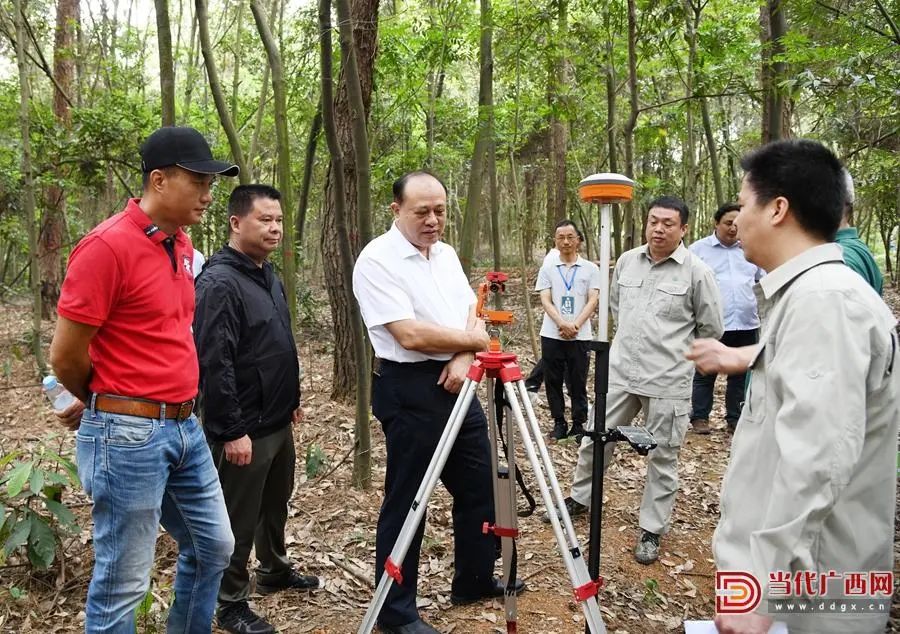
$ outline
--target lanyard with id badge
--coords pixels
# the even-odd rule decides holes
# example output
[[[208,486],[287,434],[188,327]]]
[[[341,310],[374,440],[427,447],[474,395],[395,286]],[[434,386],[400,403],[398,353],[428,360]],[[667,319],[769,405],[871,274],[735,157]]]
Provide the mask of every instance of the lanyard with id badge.
[[[575,317],[575,298],[571,293],[577,273],[578,265],[573,265],[571,269],[571,275],[568,280],[561,267],[565,266],[560,264],[557,268],[559,274],[562,280],[566,290],[565,294],[561,298],[560,312],[561,316],[571,319]]]

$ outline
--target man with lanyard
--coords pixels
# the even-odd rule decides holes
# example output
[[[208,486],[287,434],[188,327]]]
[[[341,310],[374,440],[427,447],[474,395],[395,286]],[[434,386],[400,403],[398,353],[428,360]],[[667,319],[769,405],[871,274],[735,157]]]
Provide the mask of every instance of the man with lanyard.
[[[610,309],[617,328],[610,350],[610,371],[607,407],[607,428],[629,424],[641,410],[644,414],[644,424],[659,445],[649,453],[646,480],[639,516],[639,534],[634,551],[635,560],[649,565],[658,558],[660,535],[667,532],[678,488],[677,467],[679,452],[689,424],[690,394],[693,369],[683,356],[689,345],[696,337],[720,337],[723,331],[719,293],[712,270],[682,244],[687,229],[688,207],[679,197],[663,196],[651,202],[647,218],[646,244],[622,254],[616,262],[610,289]],[[571,494],[566,503],[570,515],[584,514],[588,511],[593,474],[593,440],[586,435],[580,446]],[[613,458],[613,443],[606,446],[604,470]]]
[[[829,149],[814,141],[798,139],[770,143],[741,159],[745,173],[739,197],[741,208],[737,221],[747,259],[768,271],[756,288],[762,319],[760,342],[752,347],[729,348],[714,340],[696,340],[687,355],[701,372],[752,372],[749,389],[722,485],[721,516],[712,541],[717,570],[751,574],[761,586],[761,600],[751,613],[718,615],[716,625],[721,634],[766,634],[775,620],[785,622],[790,634],[882,634],[890,616],[897,481],[895,473],[900,404],[896,318],[865,280],[845,266],[840,248],[832,242],[841,220],[846,193],[839,161]],[[850,581],[862,577],[862,590]]]
[[[690,251],[704,261],[714,272],[722,300],[725,331],[721,340],[726,346],[735,347],[751,345],[757,341],[759,320],[753,286],[765,273],[757,266],[747,261],[737,237],[737,227],[735,220],[741,207],[733,203],[725,203],[714,214],[715,228],[713,234],[691,244]],[[694,434],[710,434],[709,416],[712,409],[714,388],[717,375],[695,372],[693,380],[691,424]],[[725,398],[726,412],[725,418],[728,431],[733,434],[739,418],[744,399],[746,374],[728,375]]]
[[[94,569],[85,607],[85,632],[135,632],[135,611],[148,590],[160,522],[177,543],[179,552],[167,628],[169,633],[209,633],[219,582],[234,546],[223,496],[203,431],[192,411],[198,383],[198,365],[191,329],[194,307],[191,241],[180,227],[198,223],[211,201],[210,187],[215,175],[237,176],[238,167],[214,159],[203,136],[192,128],[166,127],[153,132],[142,146],[143,198],[129,200],[124,210],[100,224],[79,242],[71,255],[58,306],[59,318],[50,350],[51,363],[60,381],[80,400],[57,415],[68,428],[75,430],[79,478],[92,501]]]
[[[571,435],[579,438],[583,435],[588,409],[586,386],[589,364],[589,343],[592,338],[591,317],[595,311],[599,300],[600,272],[598,267],[578,255],[578,230],[571,220],[565,219],[557,224],[554,237],[558,255],[546,259],[538,274],[535,290],[539,292],[545,313],[540,333],[542,358],[545,369],[545,386],[548,404],[554,423],[552,437],[558,440],[569,435],[562,388],[564,377],[569,376],[569,393],[573,423]]]
[[[859,237],[857,229],[851,225],[855,201],[855,189],[853,180],[848,171],[844,168],[843,175],[847,196],[842,215],[841,223],[834,240],[842,247],[844,261],[851,268],[861,275],[880,296],[883,292],[883,278],[873,255],[866,244]]]
[[[476,300],[453,248],[440,241],[446,217],[446,190],[442,182],[428,172],[413,172],[398,179],[393,186],[393,225],[388,232],[374,239],[362,250],[353,272],[353,288],[377,358],[374,369],[372,410],[384,430],[387,454],[384,498],[377,526],[375,579],[377,583],[448,420],[475,352],[487,349],[490,340],[482,323],[475,315]],[[504,586],[492,576],[496,554],[494,537],[482,532],[484,521],[493,521],[492,477],[486,418],[478,401],[474,399],[440,477],[452,496],[455,551],[451,603],[464,604],[504,595]],[[424,531],[424,520],[416,532],[402,566],[402,580],[393,584],[378,618],[381,631],[398,634],[436,634],[436,630],[419,617],[416,600],[419,552]],[[525,585],[516,579],[517,594]]]

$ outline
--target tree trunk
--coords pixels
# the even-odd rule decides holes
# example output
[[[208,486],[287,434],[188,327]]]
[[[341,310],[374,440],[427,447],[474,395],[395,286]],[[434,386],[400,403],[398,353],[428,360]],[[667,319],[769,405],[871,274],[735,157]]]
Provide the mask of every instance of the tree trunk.
[[[30,286],[33,304],[32,309],[32,330],[31,334],[32,348],[36,363],[41,374],[45,373],[46,365],[43,357],[41,337],[41,306],[42,302],[39,275],[38,250],[35,219],[35,204],[31,149],[30,100],[29,70],[26,55],[26,45],[25,8],[22,0],[14,0],[14,17],[16,32],[16,55],[20,92],[19,117],[22,148],[20,166],[22,178],[22,208],[28,235],[29,246]]]
[[[708,102],[705,97],[700,99],[701,113],[705,136],[709,154],[717,208],[726,202],[723,189],[721,169],[719,164],[718,151],[711,122]]]
[[[550,112],[549,141],[549,160],[547,214],[547,234],[552,237],[557,223],[567,217],[566,155],[568,138],[567,119],[568,62],[564,45],[568,41],[567,26],[567,16],[568,0],[556,0],[557,8],[557,18],[556,39],[550,71],[548,97]]]
[[[263,124],[269,84],[270,78],[270,68],[266,63],[263,74],[254,125],[254,128],[246,160],[252,175],[250,180],[258,180],[257,178],[260,168],[259,162],[255,160],[257,156],[259,144],[259,139]]]
[[[246,165],[238,136],[227,106],[216,66],[209,34],[207,0],[195,0],[200,45],[203,55],[208,78],[209,88],[212,94],[221,125],[228,139],[233,159],[240,169],[239,179],[241,184],[248,184],[250,176]]]
[[[606,74],[607,124],[608,161],[610,173],[618,173],[616,135],[616,119],[617,115],[616,102],[616,81],[613,51],[613,38],[609,25],[609,12],[605,12],[604,20],[607,33],[606,52]],[[622,251],[622,218],[620,205],[616,204],[612,209],[612,217],[613,221],[612,234],[614,253],[617,257]]]
[[[243,18],[244,14],[243,9],[243,2],[238,0],[235,8],[236,12],[236,24],[234,40],[233,63],[231,99],[230,107],[231,109],[231,116],[233,120],[238,120],[238,101],[240,81],[240,70],[242,66],[242,46]],[[248,156],[248,160],[252,161],[252,157]]]
[[[495,142],[492,137],[487,153],[487,171],[490,200],[491,237],[493,256],[493,271],[502,271],[502,264],[501,243],[500,236],[501,232],[500,223],[500,205],[497,179],[496,156],[496,149]],[[502,296],[497,294],[498,309],[502,300]]]
[[[538,186],[540,179],[540,168],[533,166],[529,166],[524,169],[524,194],[525,222],[523,228],[524,254],[529,264],[533,263],[535,241],[537,237],[538,221],[538,203],[537,198]]]
[[[528,276],[531,253],[527,250],[526,233],[523,228],[520,237],[520,272],[522,280],[521,286],[523,303],[525,307],[526,327],[534,359],[540,358],[540,349],[534,317],[531,305],[531,287]],[[522,199],[518,183],[517,172],[514,156],[511,150],[510,155],[510,172],[512,180],[513,198],[515,209],[514,217],[525,221],[527,227],[528,220],[527,201],[523,211]],[[526,181],[528,177],[529,171],[526,171]]]
[[[346,301],[353,281],[343,272],[336,242],[333,238],[337,233],[336,224],[335,192],[343,196],[346,213],[346,222],[353,261],[361,248],[358,230],[357,197],[357,181],[353,156],[352,125],[343,67],[338,92],[333,101],[334,119],[341,156],[340,167],[343,185],[336,190],[336,169],[333,158],[326,177],[325,200],[321,238],[324,273],[329,282],[327,289],[335,335],[335,345],[333,357],[333,370],[332,399],[349,402],[356,391],[356,368],[352,331],[353,313],[356,309],[355,302]],[[351,0],[351,13],[355,51],[362,95],[367,119],[370,108],[374,65],[376,56],[379,0]]]
[[[190,111],[194,87],[196,82],[196,77],[198,73],[197,68],[199,64],[198,53],[198,40],[197,36],[198,26],[198,22],[195,17],[191,22],[191,31],[188,52],[188,64],[185,76],[185,89],[182,110],[181,122],[184,123],[190,120]]]
[[[310,131],[306,147],[303,176],[298,207],[296,227],[297,244],[302,246],[304,242],[306,221],[310,188],[313,169],[315,164],[315,156],[319,138],[322,128],[322,103],[320,99],[310,127]]]
[[[630,110],[629,118],[624,127],[626,174],[629,178],[634,179],[634,131],[636,126],[638,114],[638,94],[636,64],[636,17],[635,0],[627,0],[628,44],[628,66],[629,74],[628,79]],[[642,243],[641,236],[639,229],[640,220],[636,218],[634,201],[630,201],[626,205],[624,224],[625,242],[622,248],[626,251]]]
[[[283,223],[282,266],[285,291],[291,316],[292,325],[296,325],[296,266],[294,228],[293,186],[291,182],[290,140],[287,122],[287,101],[285,91],[285,83],[281,57],[278,45],[270,29],[260,0],[251,0],[251,8],[261,40],[265,48],[273,86],[275,118],[275,126],[278,160],[278,180],[282,198]]]
[[[343,162],[343,149],[340,145],[337,132],[333,92],[330,0],[319,0],[319,12],[321,59],[321,92],[322,114],[326,140],[331,159],[333,186],[331,190],[333,209],[334,235],[343,279],[347,282],[341,289],[349,317],[353,355],[351,362],[355,361],[357,390],[356,394],[353,484],[356,488],[368,489],[371,482],[371,445],[369,429],[368,388],[370,377],[367,361],[368,357],[360,312],[350,284],[352,277],[354,254],[348,229],[348,212],[344,195],[345,189]]]
[[[790,113],[784,90],[779,84],[786,79],[786,65],[781,57],[784,53],[783,37],[788,33],[785,11],[786,0],[768,0],[760,6],[760,36],[762,47],[760,80],[763,93],[762,142],[764,143],[790,136]]]
[[[685,94],[687,98],[684,102],[685,114],[685,136],[683,186],[683,196],[689,207],[697,208],[697,183],[699,176],[697,165],[697,152],[695,136],[694,111],[694,102],[693,97],[696,86],[697,32],[700,16],[698,8],[694,6],[692,0],[684,0],[683,5],[688,48],[687,67],[685,74]]]
[[[161,120],[162,126],[171,126],[175,124],[175,75],[173,59],[171,30],[168,9],[168,0],[154,0],[157,26],[161,103]]]
[[[55,311],[58,301],[63,273],[62,266],[62,250],[65,234],[66,194],[60,185],[54,184],[47,187],[45,194],[45,212],[41,224],[37,253],[39,266],[31,271],[39,271],[39,282],[41,298],[41,313],[44,318],[50,318]],[[77,0],[58,0],[57,5],[53,77],[54,88],[53,109],[55,117],[60,126],[68,132],[71,125],[70,98],[73,83],[75,46],[75,27],[79,19],[79,5]],[[65,175],[61,166],[58,176],[58,183],[64,182]]]
[[[366,111],[363,98],[355,50],[352,21],[349,0],[335,0],[339,22],[340,44],[342,55],[342,69],[351,115],[351,135],[354,152],[354,164],[357,181],[357,212],[360,235],[360,250],[373,238],[371,203],[371,173]]]
[[[493,17],[491,0],[481,0],[479,62],[480,60],[478,125],[468,186],[459,255],[464,272],[468,277],[472,268],[480,226],[486,154],[492,145],[493,133],[493,70],[492,41]]]

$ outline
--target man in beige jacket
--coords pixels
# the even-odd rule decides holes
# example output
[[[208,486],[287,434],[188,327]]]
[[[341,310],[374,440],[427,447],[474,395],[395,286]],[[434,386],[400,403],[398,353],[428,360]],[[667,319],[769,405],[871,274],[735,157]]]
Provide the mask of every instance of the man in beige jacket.
[[[769,143],[742,160],[745,175],[739,198],[738,232],[748,260],[770,272],[756,287],[763,326],[759,345],[734,349],[712,340],[696,340],[688,354],[701,372],[742,372],[749,366],[753,373],[722,488],[721,517],[712,542],[718,571],[751,572],[761,585],[762,597],[755,611],[745,614],[720,614],[715,621],[721,634],[765,634],[773,620],[786,622],[791,634],[884,633],[890,610],[891,587],[881,592],[847,582],[891,570],[896,483],[895,467],[898,427],[898,374],[894,367],[898,346],[894,316],[865,280],[844,265],[839,247],[831,243],[839,226],[846,192],[838,159],[822,145],[803,139]],[[795,606],[802,602],[808,607],[801,613]]]

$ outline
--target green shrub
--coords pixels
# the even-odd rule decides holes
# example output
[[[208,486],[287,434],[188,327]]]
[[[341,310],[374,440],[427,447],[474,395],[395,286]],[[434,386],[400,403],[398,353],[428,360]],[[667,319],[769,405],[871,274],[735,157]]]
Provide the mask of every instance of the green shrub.
[[[79,532],[74,514],[62,501],[62,491],[80,486],[76,468],[73,462],[50,448],[48,444],[53,438],[49,436],[29,451],[17,450],[0,456],[0,565],[17,550],[27,555],[27,559],[34,568],[45,569],[52,565],[63,536]]]

